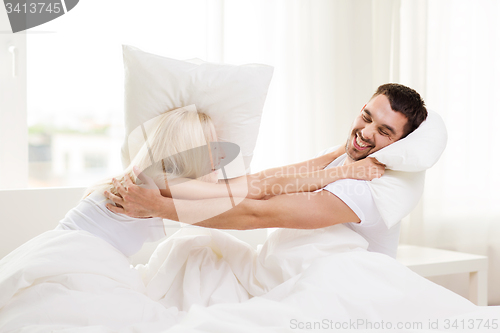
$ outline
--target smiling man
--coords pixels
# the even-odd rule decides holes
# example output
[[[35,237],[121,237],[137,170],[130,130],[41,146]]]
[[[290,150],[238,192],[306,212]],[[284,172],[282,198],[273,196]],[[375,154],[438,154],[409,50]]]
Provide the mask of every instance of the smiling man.
[[[364,237],[369,243],[368,250],[382,253],[395,257],[399,235],[399,224],[389,229],[385,224],[376,207],[367,181],[344,179],[330,184],[315,192],[285,194],[272,197],[268,200],[244,200],[234,208],[228,207],[226,212],[205,220],[208,210],[228,204],[226,199],[188,200],[175,200],[175,207],[172,199],[163,197],[156,191],[148,191],[128,182],[125,187],[115,182],[118,191],[122,197],[107,194],[108,198],[123,207],[107,205],[111,211],[137,217],[159,217],[175,220],[179,220],[176,211],[181,211],[185,222],[211,228],[228,229],[283,228],[312,229],[343,223]],[[346,165],[365,158],[371,154],[403,138],[416,129],[427,118],[427,111],[423,100],[415,90],[399,84],[387,84],[380,86],[355,119],[345,146],[345,153],[331,162],[326,168]],[[320,155],[328,154],[340,148],[333,148],[323,151]]]
[[[426,119],[427,113],[424,103],[419,94],[412,89],[401,85],[393,84],[386,84],[379,87],[368,103],[363,108],[355,120],[346,147],[346,153],[351,161],[356,161],[362,159],[375,152],[389,145],[406,136],[414,130]]]

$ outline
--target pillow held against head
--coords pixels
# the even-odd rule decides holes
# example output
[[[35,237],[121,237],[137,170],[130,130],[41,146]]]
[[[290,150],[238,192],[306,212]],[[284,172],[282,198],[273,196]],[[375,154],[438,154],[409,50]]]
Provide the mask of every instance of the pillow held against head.
[[[438,113],[428,110],[428,115],[425,121],[415,130],[406,137],[370,155],[385,165],[389,169],[397,171],[415,172],[419,171],[423,171],[433,166],[438,160],[446,147],[447,141],[447,132],[444,122]]]
[[[387,169],[383,176],[368,183],[370,187],[374,201],[386,225],[390,228],[399,222],[415,208],[423,192],[425,177],[425,170],[431,167],[438,161],[446,146],[447,140],[447,131],[443,120],[436,112],[428,111],[428,117],[417,129],[404,138],[370,155],[370,157],[374,157],[380,162],[386,165]]]
[[[237,66],[221,64],[204,63],[198,60],[194,62],[176,60],[144,52],[136,48],[123,45],[123,52],[125,71],[125,123],[127,136],[135,129],[149,120],[165,112],[189,105],[194,103],[199,111],[208,114],[213,120],[219,140],[235,143],[240,146],[245,166],[248,171],[253,154],[260,124],[262,111],[273,71],[271,66],[255,64]],[[126,138],[122,148],[122,163],[126,168],[134,156],[129,156]]]

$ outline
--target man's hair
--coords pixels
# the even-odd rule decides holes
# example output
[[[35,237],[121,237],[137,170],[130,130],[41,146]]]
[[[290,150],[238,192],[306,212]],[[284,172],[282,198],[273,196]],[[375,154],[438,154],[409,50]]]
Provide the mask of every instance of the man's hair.
[[[389,100],[392,110],[403,113],[407,118],[407,123],[404,129],[403,138],[415,130],[426,118],[428,113],[423,100],[418,92],[411,88],[400,84],[390,83],[379,86],[372,99],[379,95],[385,95]]]

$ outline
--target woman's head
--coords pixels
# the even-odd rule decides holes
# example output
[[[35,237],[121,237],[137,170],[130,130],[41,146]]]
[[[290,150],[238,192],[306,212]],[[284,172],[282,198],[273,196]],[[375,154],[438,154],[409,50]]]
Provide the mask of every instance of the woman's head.
[[[129,175],[133,181],[138,181],[132,169],[135,165],[142,172],[153,179],[160,188],[164,188],[165,181],[177,178],[189,178],[212,182],[216,182],[218,177],[216,170],[217,158],[210,149],[211,143],[217,141],[216,131],[213,122],[207,114],[184,108],[169,111],[151,120],[152,124],[146,132],[145,126],[140,126],[145,141],[137,152],[124,173]],[[88,189],[86,195],[99,188],[107,188],[114,192],[111,180],[106,180]],[[123,175],[116,179],[123,182]]]
[[[164,113],[155,119],[155,124],[147,135],[147,140],[133,159],[130,167],[135,165],[141,171],[149,170],[148,175],[156,180],[164,179],[165,174],[168,179],[179,178],[201,178],[205,180],[205,176],[212,171],[210,143],[217,140],[215,129],[212,120],[207,114],[182,108]]]

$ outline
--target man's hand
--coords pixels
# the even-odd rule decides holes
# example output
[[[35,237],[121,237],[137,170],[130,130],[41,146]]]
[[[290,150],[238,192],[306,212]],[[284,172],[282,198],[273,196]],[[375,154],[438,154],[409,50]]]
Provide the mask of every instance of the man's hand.
[[[124,186],[114,178],[113,183],[119,195],[115,195],[106,190],[104,193],[105,197],[122,207],[113,206],[112,204],[107,204],[106,207],[113,212],[127,215],[133,217],[142,218],[159,216],[158,214],[165,198],[162,197],[160,192],[152,180],[148,177],[139,173],[134,167],[134,171],[139,179],[147,185],[144,188],[133,183],[128,174],[125,175],[125,181]]]

